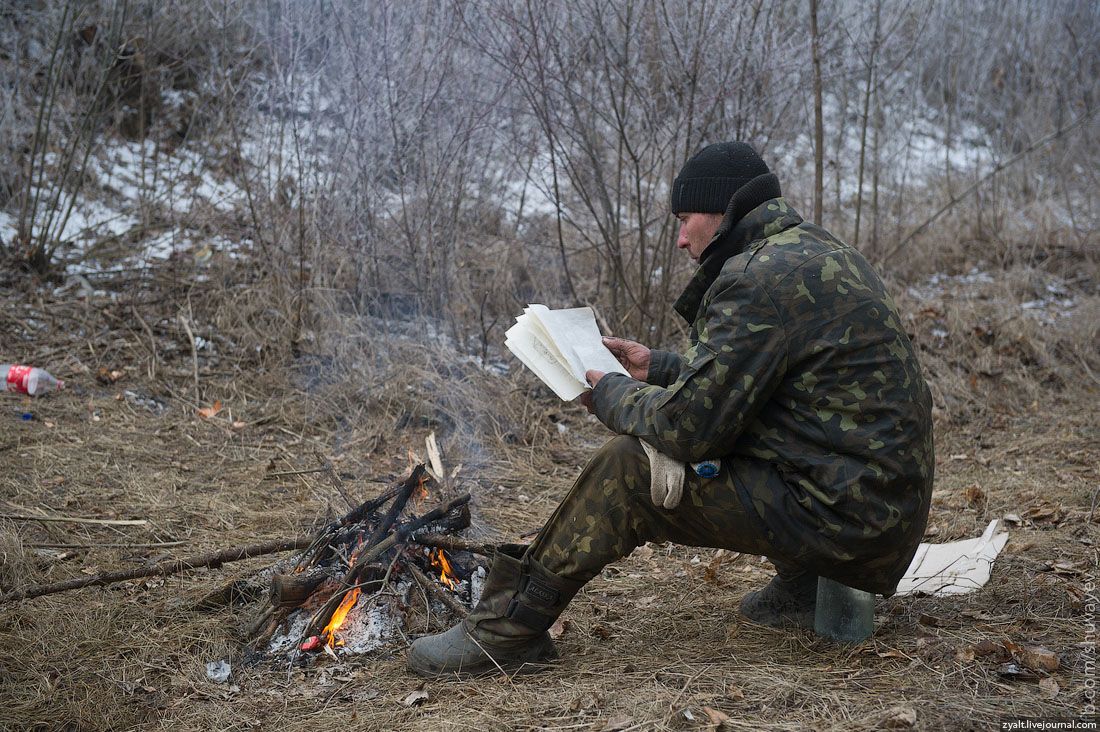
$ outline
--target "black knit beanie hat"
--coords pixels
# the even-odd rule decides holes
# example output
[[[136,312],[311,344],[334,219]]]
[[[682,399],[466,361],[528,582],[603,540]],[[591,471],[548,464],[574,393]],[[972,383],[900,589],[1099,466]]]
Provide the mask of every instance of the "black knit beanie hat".
[[[734,194],[743,186],[758,176],[767,175],[771,172],[767,165],[750,145],[742,142],[723,142],[709,145],[698,152],[687,161],[674,181],[671,191],[670,209],[674,215],[683,212],[714,213],[724,213]]]

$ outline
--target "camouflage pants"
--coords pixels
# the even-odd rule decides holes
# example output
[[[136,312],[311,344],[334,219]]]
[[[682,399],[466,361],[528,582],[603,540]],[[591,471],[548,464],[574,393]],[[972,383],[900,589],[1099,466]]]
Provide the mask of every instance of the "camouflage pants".
[[[754,554],[771,554],[758,517],[747,510],[737,494],[733,476],[738,468],[738,461],[724,461],[719,475],[709,479],[700,478],[688,467],[681,504],[670,510],[655,506],[651,501],[649,460],[637,439],[619,435],[606,443],[585,467],[570,491],[540,532],[530,548],[531,556],[552,572],[572,580],[586,582],[596,576],[605,565],[629,554],[636,547],[650,541],[729,549]]]

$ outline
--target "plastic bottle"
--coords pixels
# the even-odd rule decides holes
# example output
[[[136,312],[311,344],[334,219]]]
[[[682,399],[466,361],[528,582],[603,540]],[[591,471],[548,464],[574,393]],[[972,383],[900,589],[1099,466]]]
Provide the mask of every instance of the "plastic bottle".
[[[47,371],[41,368],[17,364],[2,364],[0,368],[0,374],[5,375],[4,390],[36,396],[53,391],[61,390],[64,386],[64,382],[57,379]]]
[[[713,460],[705,460],[700,462],[692,463],[691,466],[695,473],[700,477],[709,479],[714,477],[719,473],[721,464],[719,459]]]

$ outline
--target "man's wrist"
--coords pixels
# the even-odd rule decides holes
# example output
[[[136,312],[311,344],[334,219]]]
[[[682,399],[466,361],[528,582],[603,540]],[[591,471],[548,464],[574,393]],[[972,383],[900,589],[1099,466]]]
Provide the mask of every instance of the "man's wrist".
[[[620,380],[624,380],[641,384],[627,375],[616,373],[607,373],[593,388],[591,393],[594,414],[604,425],[614,430],[613,426],[610,422],[613,416],[614,407],[621,398],[617,393]]]

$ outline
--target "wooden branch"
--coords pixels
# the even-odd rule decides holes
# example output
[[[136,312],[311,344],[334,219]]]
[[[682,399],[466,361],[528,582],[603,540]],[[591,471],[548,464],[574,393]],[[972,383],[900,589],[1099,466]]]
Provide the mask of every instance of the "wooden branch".
[[[126,548],[163,548],[179,546],[188,543],[183,541],[174,541],[170,542],[132,543],[97,543],[87,544],[65,543],[25,543],[24,546],[35,548],[70,549]]]
[[[425,466],[421,464],[415,467],[410,475],[405,481],[386,514],[376,528],[367,539],[365,545],[370,546],[378,542],[388,533],[407,503],[413,492],[419,487],[421,479],[425,474]]]
[[[377,509],[391,499],[404,491],[414,476],[410,474],[408,478],[392,486],[380,495],[364,502],[350,511],[337,521],[326,525],[317,532],[313,540],[299,558],[296,564],[297,569],[302,570],[313,565],[317,560],[321,553],[327,549],[333,537],[340,528],[363,521],[367,518]]]
[[[92,576],[32,587],[0,596],[0,604],[8,603],[95,585],[105,585],[143,577],[171,575],[199,567],[217,567],[223,564],[269,554],[306,547],[312,542],[309,538],[283,539],[207,553],[187,558],[169,560],[147,567],[137,569],[104,573]]]
[[[429,577],[417,567],[410,562],[405,565],[414,578],[421,586],[432,594],[454,613],[461,618],[465,618],[469,611],[454,597],[449,593],[438,583]]]
[[[472,542],[458,537],[432,533],[414,537],[413,541],[424,546],[434,547],[454,552],[459,551],[464,551],[484,556],[491,556],[496,552],[496,547],[492,545]]]
[[[0,514],[0,519],[16,521],[30,521],[53,522],[87,524],[121,526],[143,526],[149,523],[145,520],[117,520],[62,516],[52,516],[46,515],[40,516],[28,515]]]

